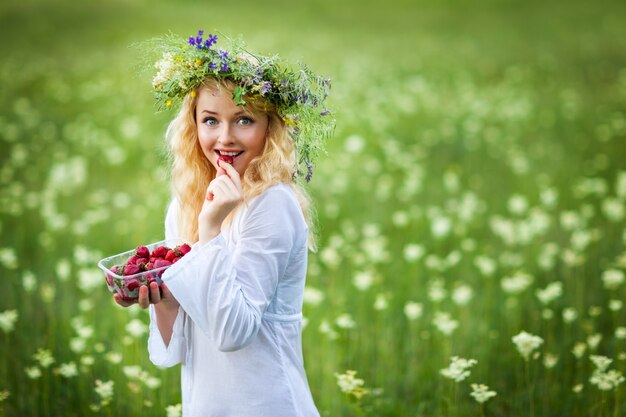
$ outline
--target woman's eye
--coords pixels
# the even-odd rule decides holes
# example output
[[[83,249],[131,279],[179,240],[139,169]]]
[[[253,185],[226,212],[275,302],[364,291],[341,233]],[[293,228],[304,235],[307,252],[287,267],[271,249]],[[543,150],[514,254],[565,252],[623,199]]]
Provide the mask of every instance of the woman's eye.
[[[206,125],[212,126],[217,124],[217,120],[215,118],[211,117],[204,119],[203,123],[208,124]]]
[[[245,126],[249,125],[253,123],[253,120],[247,117],[242,117],[244,118],[239,119],[238,123],[243,126]]]

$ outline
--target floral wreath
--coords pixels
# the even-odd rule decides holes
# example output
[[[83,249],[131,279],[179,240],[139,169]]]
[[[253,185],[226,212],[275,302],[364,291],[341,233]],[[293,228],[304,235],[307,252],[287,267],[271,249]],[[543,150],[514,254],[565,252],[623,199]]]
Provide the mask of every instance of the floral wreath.
[[[285,62],[278,56],[266,56],[249,52],[241,39],[231,39],[219,34],[227,42],[217,47],[218,35],[209,34],[207,38],[203,39],[204,31],[200,30],[197,35],[184,40],[173,34],[146,42],[149,49],[162,55],[154,66],[158,71],[152,82],[159,109],[169,108],[180,102],[188,93],[195,94],[195,90],[208,77],[233,80],[236,86],[233,93],[233,100],[236,105],[246,106],[247,101],[262,97],[275,104],[279,115],[289,128],[298,154],[298,164],[296,176],[304,175],[307,182],[311,179],[313,161],[324,148],[325,140],[332,136],[335,124],[332,114],[324,105],[330,88],[330,80],[314,75],[310,69],[303,64],[299,64],[295,67]]]

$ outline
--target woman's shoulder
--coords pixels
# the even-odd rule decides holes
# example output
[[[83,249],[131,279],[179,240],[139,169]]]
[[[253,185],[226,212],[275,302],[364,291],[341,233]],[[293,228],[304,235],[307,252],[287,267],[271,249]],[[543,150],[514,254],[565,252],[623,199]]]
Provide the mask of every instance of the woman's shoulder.
[[[247,210],[250,214],[257,213],[265,213],[269,215],[280,217],[287,215],[303,220],[303,216],[299,201],[293,188],[289,184],[279,183],[271,186],[266,189],[259,195],[251,199],[247,205]]]

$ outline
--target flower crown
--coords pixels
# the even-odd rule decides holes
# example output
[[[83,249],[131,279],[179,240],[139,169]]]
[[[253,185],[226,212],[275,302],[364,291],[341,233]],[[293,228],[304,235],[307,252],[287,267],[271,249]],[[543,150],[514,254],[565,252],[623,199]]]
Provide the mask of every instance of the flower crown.
[[[171,34],[165,38],[152,40],[152,49],[161,53],[161,57],[154,66],[158,71],[152,82],[159,108],[168,108],[181,101],[189,93],[194,94],[195,89],[208,77],[232,80],[235,84],[233,99],[235,104],[245,106],[248,101],[261,97],[275,104],[278,114],[289,128],[298,154],[297,176],[305,175],[307,183],[312,175],[312,163],[324,147],[324,143],[333,133],[335,121],[330,112],[324,105],[330,88],[330,80],[314,75],[305,65],[299,64],[296,69],[277,56],[265,56],[247,51],[242,40],[225,38],[225,44],[217,48],[218,35],[209,34],[207,38],[203,39],[204,31],[200,30],[197,35],[185,40]]]

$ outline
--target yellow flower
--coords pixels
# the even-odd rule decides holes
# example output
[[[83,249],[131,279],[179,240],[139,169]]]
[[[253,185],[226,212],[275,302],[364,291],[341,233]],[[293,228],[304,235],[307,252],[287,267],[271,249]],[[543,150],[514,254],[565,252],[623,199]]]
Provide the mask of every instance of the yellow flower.
[[[166,106],[171,107],[173,104],[171,100],[169,100],[166,102]]]
[[[197,66],[201,65],[202,64],[202,60],[198,59],[195,61],[195,62]]]
[[[295,126],[295,122],[291,119],[286,117],[282,117],[282,119],[286,124],[291,126]]]
[[[193,92],[192,90],[190,94],[192,98],[195,98],[196,96],[196,91],[194,90]]]

